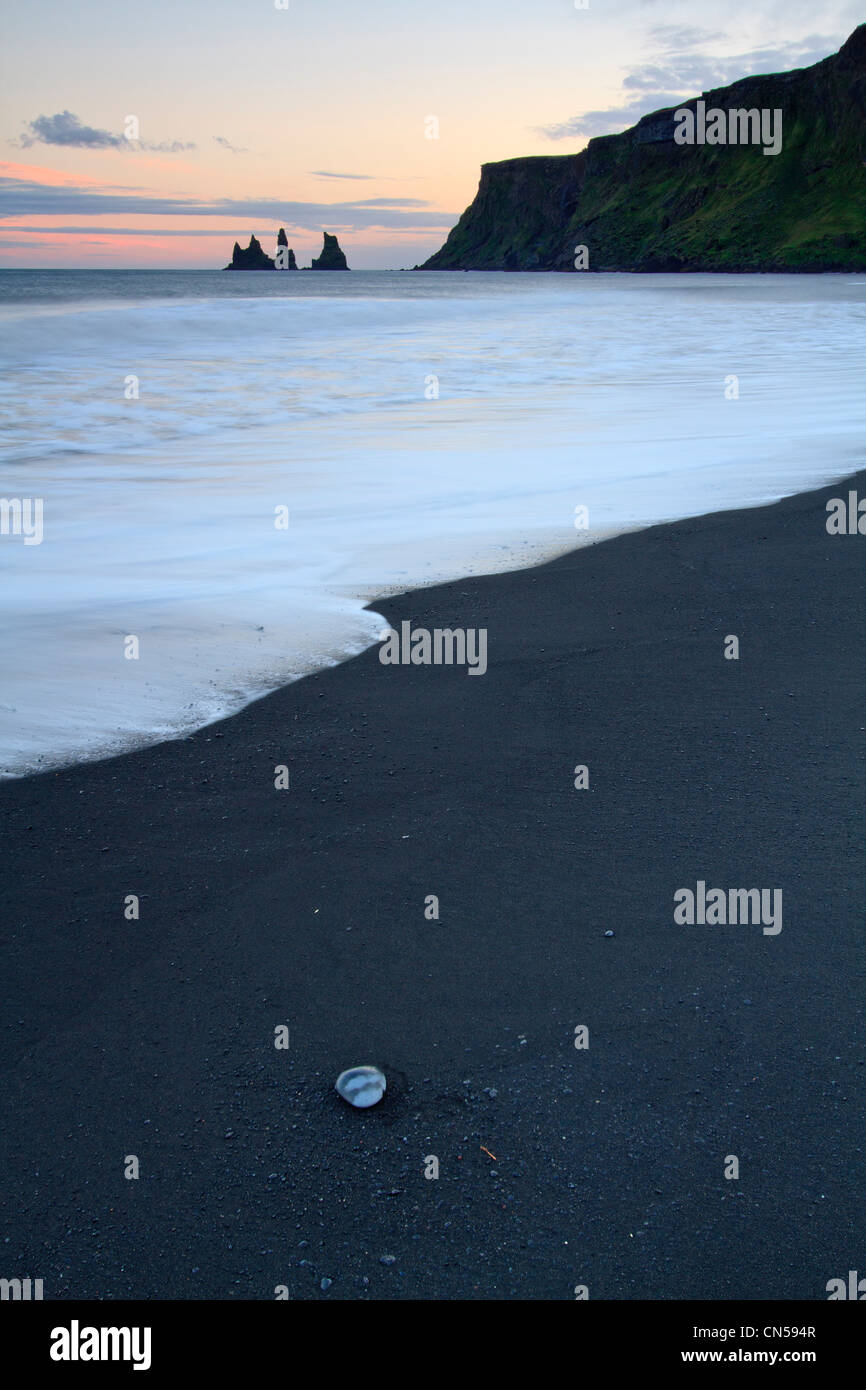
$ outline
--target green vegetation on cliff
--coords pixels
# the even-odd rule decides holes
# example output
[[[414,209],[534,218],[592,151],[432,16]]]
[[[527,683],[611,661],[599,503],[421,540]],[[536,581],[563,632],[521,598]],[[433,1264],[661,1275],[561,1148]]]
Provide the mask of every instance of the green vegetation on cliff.
[[[586,245],[591,271],[855,271],[866,269],[866,24],[859,26],[839,52],[813,66],[787,73],[750,77],[703,95],[708,108],[782,111],[782,147],[778,155],[764,154],[762,144],[685,145],[674,142],[675,110],[696,107],[696,99],[646,116],[624,133],[592,139],[578,155],[517,158],[483,166],[478,193],[441,248],[421,269],[573,270],[576,246]]]

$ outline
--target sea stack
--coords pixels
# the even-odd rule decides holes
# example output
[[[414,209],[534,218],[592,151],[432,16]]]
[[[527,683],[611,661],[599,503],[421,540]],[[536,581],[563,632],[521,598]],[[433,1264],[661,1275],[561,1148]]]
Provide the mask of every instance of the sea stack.
[[[288,247],[287,236],[284,228],[280,228],[277,237],[276,269],[298,270],[297,263],[294,250]]]
[[[349,270],[345,254],[339,246],[337,236],[325,232],[322,252],[318,259],[313,259],[310,269],[315,270]]]
[[[249,246],[244,249],[236,242],[233,249],[232,262],[223,269],[230,270],[266,270],[275,268],[275,261],[264,253],[260,243],[255,236],[251,235]]]

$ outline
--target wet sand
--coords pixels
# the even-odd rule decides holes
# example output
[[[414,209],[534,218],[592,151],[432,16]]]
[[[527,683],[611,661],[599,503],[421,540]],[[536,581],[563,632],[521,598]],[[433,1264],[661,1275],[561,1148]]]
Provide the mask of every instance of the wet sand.
[[[3,785],[1,1167],[3,1276],[43,1278],[46,1298],[271,1299],[280,1285],[295,1299],[571,1299],[580,1283],[593,1299],[826,1299],[826,1281],[863,1265],[864,935],[863,929],[864,537],[827,535],[825,500],[866,486],[865,475],[757,509],[717,514],[616,537],[530,570],[460,581],[374,602],[394,625],[487,629],[489,667],[483,678],[456,667],[381,665],[377,649],[286,687],[189,739]],[[701,880],[709,887],[782,889],[784,926],[674,924],[674,893]],[[390,1087],[380,1107],[354,1112],[331,1089],[341,1069],[370,1061],[384,1068]],[[739,636],[740,660],[724,659],[727,635]],[[140,898],[140,920],[125,920],[128,894]],[[290,789],[275,790],[275,767],[289,768]],[[589,788],[574,789],[576,765],[589,767]],[[439,921],[424,917],[428,895],[439,897]],[[139,1179],[124,1178],[127,1155],[139,1158]],[[289,1049],[274,1048],[278,1026],[289,1026]],[[589,1048],[574,1048],[576,1027],[589,1029]],[[738,1157],[740,1178],[725,1180],[728,1156]],[[438,1157],[439,1179],[424,1178],[428,1157]]]

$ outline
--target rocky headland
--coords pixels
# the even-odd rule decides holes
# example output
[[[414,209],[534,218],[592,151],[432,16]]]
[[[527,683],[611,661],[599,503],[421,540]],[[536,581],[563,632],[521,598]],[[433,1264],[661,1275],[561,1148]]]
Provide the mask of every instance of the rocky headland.
[[[837,53],[805,69],[747,78],[646,116],[622,133],[593,138],[578,154],[516,158],[483,165],[477,194],[438,252],[417,270],[539,270],[775,272],[863,271],[866,267],[866,24],[860,25]],[[687,109],[686,131],[676,113]]]

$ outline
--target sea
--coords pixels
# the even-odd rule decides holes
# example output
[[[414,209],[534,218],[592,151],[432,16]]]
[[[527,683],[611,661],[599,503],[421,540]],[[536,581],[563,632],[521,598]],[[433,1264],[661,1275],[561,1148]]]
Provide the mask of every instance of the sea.
[[[866,278],[855,276],[700,275],[0,270],[0,499],[41,507],[41,526],[27,540],[10,506],[0,516],[0,776],[17,776],[184,735],[288,681],[357,653],[378,640],[383,628],[377,597],[445,580],[523,567],[624,530],[718,510],[755,506],[848,475],[863,465],[866,426]]]

